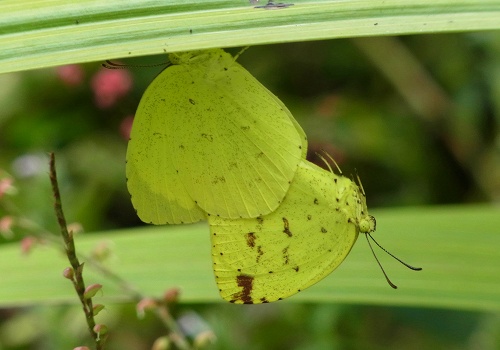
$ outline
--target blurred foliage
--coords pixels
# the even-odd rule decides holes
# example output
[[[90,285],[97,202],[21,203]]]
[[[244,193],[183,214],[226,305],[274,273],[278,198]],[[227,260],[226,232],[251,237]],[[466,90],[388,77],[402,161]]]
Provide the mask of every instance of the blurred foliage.
[[[324,149],[334,156],[346,174],[357,172],[363,180],[369,207],[498,201],[500,196],[500,38],[497,33],[471,33],[346,40],[336,40],[253,47],[240,57],[239,62],[286,104],[310,137],[310,159],[315,159],[314,152]],[[0,242],[18,241],[40,229],[58,233],[53,211],[47,165],[49,151],[56,151],[62,193],[67,220],[81,224],[86,232],[140,225],[130,202],[125,183],[125,151],[132,118],[143,91],[160,69],[133,66],[166,62],[165,55],[123,61],[132,68],[120,70],[106,70],[97,63],[2,75],[0,79],[0,181],[8,191],[0,190],[0,219],[12,218],[0,226]],[[500,315],[412,308],[386,308],[369,306],[289,304],[285,302],[262,306],[206,305],[179,305],[173,311],[186,325],[184,330],[212,330],[218,338],[213,349],[423,349],[500,349]],[[35,306],[21,309],[0,310],[0,349],[68,349],[88,340],[80,308]],[[108,326],[113,331],[107,349],[150,349],[155,339],[163,335],[162,325],[150,313],[138,321],[134,305],[113,306],[113,310],[102,311]],[[12,179],[12,185],[6,184],[5,179]]]

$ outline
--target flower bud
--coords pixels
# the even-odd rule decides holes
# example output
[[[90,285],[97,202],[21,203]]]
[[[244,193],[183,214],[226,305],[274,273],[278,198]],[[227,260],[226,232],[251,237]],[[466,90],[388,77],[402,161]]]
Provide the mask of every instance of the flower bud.
[[[172,289],[168,289],[164,294],[164,300],[168,303],[174,303],[178,301],[180,293],[180,289],[178,288],[170,288]]]
[[[102,289],[102,285],[100,284],[92,284],[85,289],[84,294],[84,299],[89,299],[95,296],[97,292],[101,290]]]
[[[104,305],[100,304],[95,304],[93,307],[93,314],[94,316],[98,315],[100,311],[101,311],[105,308]]]
[[[37,238],[36,238],[32,236],[27,236],[22,239],[20,243],[21,243],[21,252],[26,255],[30,253],[30,252],[37,242]]]
[[[194,340],[194,347],[197,349],[201,349],[205,348],[209,345],[215,343],[216,339],[216,338],[215,334],[211,331],[207,330],[208,331],[203,331],[196,335],[195,339]]]
[[[108,329],[106,325],[102,324],[96,324],[93,329],[94,332],[98,335],[98,339],[100,339],[108,333]]]
[[[5,216],[1,218],[0,219],[0,234],[6,238],[12,238],[13,234],[12,227],[14,223],[14,220],[12,216]]]
[[[170,348],[170,341],[168,337],[164,336],[163,337],[157,338],[153,344],[151,350],[166,350]]]
[[[4,194],[13,194],[16,192],[16,188],[13,185],[14,180],[10,177],[5,177],[0,179],[0,198],[3,197]]]
[[[72,236],[73,235],[81,233],[84,231],[82,224],[77,222],[74,222],[67,225],[67,227],[68,232],[70,232]]]
[[[72,267],[68,267],[63,270],[63,276],[68,279],[71,280],[73,280],[74,276],[74,271]]]
[[[111,248],[109,246],[109,242],[100,242],[93,250],[91,254],[94,259],[100,262],[104,261],[111,256],[112,252]]]
[[[156,301],[152,298],[145,298],[143,299],[137,303],[136,308],[137,315],[140,319],[144,318],[145,312],[146,310],[150,310],[156,308],[158,305]]]

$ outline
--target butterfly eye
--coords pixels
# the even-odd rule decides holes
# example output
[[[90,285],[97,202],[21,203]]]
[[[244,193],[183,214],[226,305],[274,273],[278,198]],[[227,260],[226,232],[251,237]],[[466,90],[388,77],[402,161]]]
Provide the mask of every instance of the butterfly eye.
[[[362,233],[366,233],[373,232],[375,229],[375,221],[373,216],[367,216],[363,218],[362,218],[359,223],[359,231]]]

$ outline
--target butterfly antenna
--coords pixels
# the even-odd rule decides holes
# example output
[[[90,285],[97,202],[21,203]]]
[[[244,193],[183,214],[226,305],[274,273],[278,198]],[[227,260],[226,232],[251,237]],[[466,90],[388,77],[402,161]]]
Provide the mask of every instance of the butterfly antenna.
[[[250,46],[247,46],[243,48],[234,56],[234,61],[236,61],[242,53],[243,54],[248,48],[249,50]]]
[[[170,63],[163,63],[165,62],[155,64],[145,65],[135,65],[125,64],[109,61],[111,60],[106,60],[105,63],[102,63],[101,66],[107,69],[119,69],[136,68],[153,67],[164,66],[166,65],[167,67],[171,65]]]
[[[414,267],[404,262],[400,259],[398,258],[388,251],[383,247],[368,233],[367,234],[382,250],[395,259],[405,266],[412,270],[417,271],[423,270],[419,267]]]
[[[365,235],[368,243],[372,252],[374,257],[383,273],[388,283],[393,289],[397,289],[398,287],[394,284],[392,282],[387,275],[381,264],[378,259],[373,249],[369,239],[368,236],[373,239],[367,232]],[[375,242],[376,244],[376,241]],[[377,244],[378,246],[378,243]]]

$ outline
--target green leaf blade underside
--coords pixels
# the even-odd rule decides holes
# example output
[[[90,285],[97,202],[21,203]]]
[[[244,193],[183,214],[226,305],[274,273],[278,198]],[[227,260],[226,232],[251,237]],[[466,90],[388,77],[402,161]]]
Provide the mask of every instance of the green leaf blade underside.
[[[241,46],[350,37],[464,31],[494,30],[500,28],[500,3],[496,0],[436,0],[431,2],[427,0],[408,1],[404,0],[355,0],[293,1],[294,6],[276,10],[255,9],[247,0],[191,0],[154,1],[132,0],[124,2],[120,0],[85,0],[74,2],[63,0],[41,0],[36,2],[13,0],[4,0],[0,5],[0,73],[76,63],[208,48]]]
[[[351,253],[338,269],[314,286],[280,303],[295,302],[317,302],[392,305],[449,308],[467,310],[500,311],[500,256],[497,249],[500,245],[499,224],[500,211],[496,206],[471,206],[381,209],[373,212],[377,219],[376,239],[389,250],[408,263],[424,268],[420,272],[409,271],[377,248],[376,252],[391,279],[400,289],[394,290],[388,286],[368,247],[364,237],[360,236]],[[181,302],[222,302],[218,294],[211,267],[210,246],[208,226],[204,224],[150,227],[76,236],[77,250],[86,254],[101,241],[107,242],[114,252],[105,265],[147,295],[160,296],[167,288],[181,287]],[[22,255],[18,244],[0,245],[0,273],[2,284],[0,291],[0,307],[41,303],[76,303],[77,299],[70,282],[61,276],[68,263],[63,254],[52,247],[38,247],[27,256]],[[85,280],[87,284],[96,283],[104,284],[102,300],[106,302],[126,301],[131,299],[111,281],[97,273],[90,265],[85,264]]]

